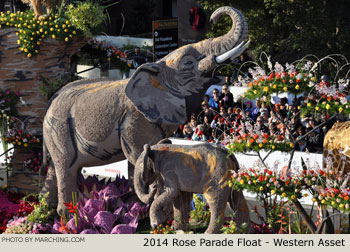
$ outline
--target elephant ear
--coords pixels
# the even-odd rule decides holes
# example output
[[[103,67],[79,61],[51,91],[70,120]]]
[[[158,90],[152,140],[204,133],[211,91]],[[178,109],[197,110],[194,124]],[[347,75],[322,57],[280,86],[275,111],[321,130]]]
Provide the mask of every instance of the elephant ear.
[[[141,65],[135,72],[130,79],[125,90],[127,96],[134,104],[139,112],[140,112],[151,122],[159,124],[166,123],[164,124],[179,125],[186,122],[186,105],[185,98],[174,90],[169,89],[167,83],[167,74],[175,74],[175,72],[167,68],[164,62],[158,63],[149,63]]]

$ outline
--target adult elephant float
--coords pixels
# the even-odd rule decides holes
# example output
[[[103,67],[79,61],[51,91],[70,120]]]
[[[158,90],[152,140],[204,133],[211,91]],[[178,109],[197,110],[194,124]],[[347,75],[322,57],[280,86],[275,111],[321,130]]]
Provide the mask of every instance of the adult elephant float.
[[[221,63],[228,59],[238,57],[247,47],[249,43],[243,44],[246,39],[248,30],[246,21],[242,13],[232,7],[223,7],[218,9],[212,14],[211,19],[214,23],[224,14],[229,15],[233,22],[231,30],[226,34],[220,37],[206,40],[179,48],[157,62],[144,64],[137,69],[130,79],[122,80],[101,79],[83,80],[70,83],[57,92],[51,100],[43,124],[44,152],[49,151],[52,161],[42,192],[50,192],[50,200],[51,204],[58,200],[57,210],[60,214],[64,209],[64,202],[70,202],[72,193],[78,191],[76,179],[78,171],[81,167],[98,166],[122,160],[126,158],[134,165],[142,152],[144,144],[154,145],[160,140],[169,136],[181,124],[185,123],[188,115],[195,111],[209,86],[219,81],[212,77],[213,70]]]

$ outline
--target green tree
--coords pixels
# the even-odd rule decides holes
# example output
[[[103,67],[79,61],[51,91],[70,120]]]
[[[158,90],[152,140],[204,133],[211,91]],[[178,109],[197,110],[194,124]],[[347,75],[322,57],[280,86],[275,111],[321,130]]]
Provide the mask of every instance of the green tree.
[[[221,6],[232,6],[240,10],[246,17],[249,27],[249,37],[251,40],[251,48],[256,57],[263,51],[272,56],[272,59],[281,63],[291,62],[308,54],[313,54],[319,57],[337,53],[342,54],[350,59],[350,47],[349,49],[350,34],[348,31],[350,24],[350,19],[347,11],[350,7],[350,1],[344,0],[280,0],[252,0],[248,1],[240,0],[197,0],[209,14],[217,8]],[[219,24],[215,25],[207,35],[208,37],[212,37],[220,35],[226,32],[230,27],[229,22],[227,17],[220,19]]]

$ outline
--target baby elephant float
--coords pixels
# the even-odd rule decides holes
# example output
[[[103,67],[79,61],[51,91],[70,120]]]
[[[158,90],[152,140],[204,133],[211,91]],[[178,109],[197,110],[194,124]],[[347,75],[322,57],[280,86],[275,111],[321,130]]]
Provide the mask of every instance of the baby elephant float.
[[[206,40],[179,48],[157,62],[144,64],[137,69],[130,79],[123,80],[99,79],[83,80],[70,83],[57,92],[50,101],[43,125],[44,153],[48,150],[52,159],[47,178],[42,192],[49,191],[51,196],[49,200],[51,204],[58,198],[58,209],[60,213],[64,208],[64,202],[70,202],[72,193],[78,190],[76,181],[78,171],[81,167],[98,166],[126,159],[134,165],[142,152],[145,144],[153,145],[163,138],[169,137],[178,126],[186,122],[187,116],[196,111],[205,92],[211,84],[218,83],[218,79],[212,77],[214,69],[220,64],[230,58],[239,56],[247,47],[249,43],[243,44],[247,36],[247,24],[243,15],[236,9],[229,7],[222,7],[215,11],[211,17],[214,24],[223,13],[229,15],[233,22],[231,30],[226,34],[220,37]]]
[[[233,197],[231,197],[231,189],[227,183],[233,171],[238,171],[238,163],[236,159],[232,154],[227,158],[228,153],[224,148],[207,143],[192,146],[186,145],[158,144],[150,147],[147,143],[144,147],[144,150],[136,162],[134,174],[134,184],[136,193],[143,203],[150,203],[157,190],[161,189],[162,191],[154,200],[150,208],[150,218],[151,226],[155,227],[164,222],[166,218],[162,210],[164,206],[173,205],[175,225],[175,229],[186,229],[186,223],[189,217],[189,209],[192,193],[202,193],[206,199],[209,205],[211,213],[210,223],[205,233],[219,233],[223,223],[225,210],[228,200],[236,211],[237,222],[239,226],[242,222],[250,223],[248,207],[242,192],[233,191]]]

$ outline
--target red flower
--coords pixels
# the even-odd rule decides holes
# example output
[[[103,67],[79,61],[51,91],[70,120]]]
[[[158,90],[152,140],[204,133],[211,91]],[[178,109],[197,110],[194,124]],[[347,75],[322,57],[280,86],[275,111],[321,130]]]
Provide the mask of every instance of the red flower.
[[[77,209],[78,205],[77,203],[74,207],[72,202],[68,203],[64,203],[64,204],[67,208],[69,212],[73,213],[77,213]]]
[[[259,137],[256,133],[253,137],[255,140]]]
[[[272,175],[272,171],[269,170],[267,173],[269,174],[267,175]]]
[[[69,231],[68,228],[66,226],[63,221],[63,217],[61,217],[61,223],[60,221],[61,227],[59,228],[59,232],[63,233],[64,230],[68,235]]]
[[[264,179],[262,175],[260,175],[258,179],[260,180],[258,181],[263,181]]]

